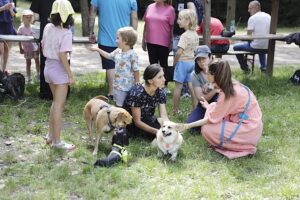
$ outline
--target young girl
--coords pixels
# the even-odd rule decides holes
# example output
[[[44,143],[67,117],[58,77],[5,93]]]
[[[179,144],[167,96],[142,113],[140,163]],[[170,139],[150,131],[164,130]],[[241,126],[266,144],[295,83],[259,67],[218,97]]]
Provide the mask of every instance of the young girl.
[[[179,111],[180,96],[182,88],[183,83],[186,82],[188,83],[188,86],[191,93],[193,103],[192,104],[194,109],[195,102],[194,104],[195,95],[192,88],[191,79],[191,74],[194,68],[194,59],[193,57],[194,53],[194,49],[199,45],[199,40],[197,34],[195,30],[197,25],[197,16],[195,12],[189,9],[185,9],[180,11],[177,22],[180,28],[184,28],[185,32],[181,36],[178,45],[178,49],[175,55],[174,59],[174,63],[175,69],[174,74],[175,88],[173,98],[173,114],[177,114]]]
[[[91,50],[99,52],[104,58],[113,60],[115,63],[115,67],[114,90],[114,100],[118,107],[122,107],[127,94],[131,87],[135,84],[139,84],[138,56],[134,50],[133,51],[133,47],[137,40],[137,34],[135,30],[131,27],[122,27],[117,32],[117,43],[118,49],[110,53],[107,52],[101,49],[92,47]]]
[[[22,55],[24,52],[24,56],[26,60],[26,68],[27,80],[30,85],[32,83],[31,74],[31,59],[34,58],[36,67],[36,81],[39,82],[40,70],[39,53],[38,46],[36,43],[30,42],[21,42],[23,43],[19,43],[20,51]],[[33,33],[31,24],[33,19],[33,12],[30,10],[24,10],[22,13],[22,20],[23,24],[18,28],[17,34],[20,35],[32,36],[35,34]]]
[[[203,97],[201,103],[206,110],[205,117],[202,119],[186,126],[190,127],[201,126],[201,132],[204,139],[208,141],[214,150],[222,154],[231,159],[255,154],[256,150],[256,146],[262,134],[263,126],[261,109],[253,92],[247,87],[236,81],[233,81],[231,77],[231,70],[228,62],[223,60],[219,60],[210,64],[207,77],[209,82],[214,85],[215,88],[220,90],[217,102],[209,103]]]
[[[69,85],[75,84],[68,59],[69,53],[72,49],[72,33],[69,29],[74,23],[72,16],[74,12],[73,8],[68,0],[56,0],[53,4],[50,18],[51,22],[45,26],[42,41],[41,40],[43,53],[46,58],[44,74],[45,76],[45,81],[49,84],[53,97],[52,105],[50,111],[49,134],[46,140],[47,143],[52,145],[53,148],[63,149],[69,151],[74,149],[75,145],[66,143],[60,140],[62,121],[62,115]]]

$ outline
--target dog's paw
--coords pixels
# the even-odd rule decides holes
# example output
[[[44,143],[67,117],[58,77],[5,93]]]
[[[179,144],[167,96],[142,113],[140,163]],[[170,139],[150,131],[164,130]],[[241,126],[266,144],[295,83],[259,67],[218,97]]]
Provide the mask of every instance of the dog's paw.
[[[154,141],[151,142],[151,147],[157,147],[157,139],[156,138],[152,140]]]
[[[174,152],[171,156],[170,160],[172,161],[176,161],[177,155],[177,151],[175,154]]]
[[[157,157],[162,158],[164,156],[163,152],[159,151],[158,150]]]

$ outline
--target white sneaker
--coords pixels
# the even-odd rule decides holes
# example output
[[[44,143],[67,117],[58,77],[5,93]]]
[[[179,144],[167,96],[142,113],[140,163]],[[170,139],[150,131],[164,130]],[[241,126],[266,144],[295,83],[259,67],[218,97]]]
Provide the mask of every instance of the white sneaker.
[[[35,77],[35,80],[38,84],[40,81],[40,76],[37,74]]]
[[[28,78],[27,82],[29,85],[33,84],[33,82],[31,78]]]
[[[189,93],[185,93],[180,97],[185,98],[191,98],[191,95]]]
[[[60,149],[64,150],[68,152],[73,150],[77,147],[73,144],[69,144],[65,142],[61,141],[61,142],[53,144],[52,145],[51,147],[53,148]]]
[[[172,93],[168,88],[164,88],[165,93],[167,94],[171,94]]]

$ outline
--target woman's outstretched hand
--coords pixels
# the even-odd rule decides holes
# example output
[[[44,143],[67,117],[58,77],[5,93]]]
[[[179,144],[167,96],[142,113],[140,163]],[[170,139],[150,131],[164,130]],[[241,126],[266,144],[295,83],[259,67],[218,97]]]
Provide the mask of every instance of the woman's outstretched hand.
[[[201,98],[200,102],[203,108],[207,109],[207,108],[209,104],[204,97],[201,97]]]

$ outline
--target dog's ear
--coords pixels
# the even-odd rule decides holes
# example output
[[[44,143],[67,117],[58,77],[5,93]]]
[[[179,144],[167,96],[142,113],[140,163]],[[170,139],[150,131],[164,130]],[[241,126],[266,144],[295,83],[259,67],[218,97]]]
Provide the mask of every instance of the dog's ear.
[[[157,118],[157,120],[162,128],[163,125],[165,120],[162,118]]]
[[[122,112],[120,112],[117,114],[117,118],[122,119],[126,117],[126,113]]]

